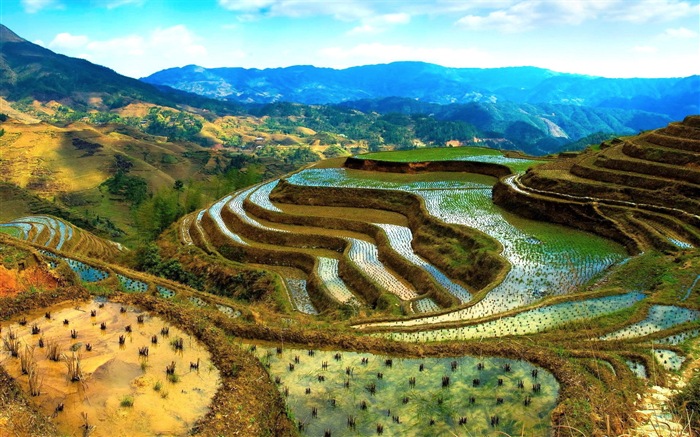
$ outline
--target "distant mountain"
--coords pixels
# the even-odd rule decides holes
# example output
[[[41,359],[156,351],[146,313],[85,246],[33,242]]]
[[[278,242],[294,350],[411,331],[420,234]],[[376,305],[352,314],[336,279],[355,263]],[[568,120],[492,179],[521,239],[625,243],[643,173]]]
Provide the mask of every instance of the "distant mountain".
[[[330,104],[357,100],[402,97],[443,105],[478,102],[499,103],[503,101],[532,104],[563,104],[594,108],[639,109],[665,115],[672,119],[681,119],[686,115],[700,112],[700,77],[653,79],[615,79],[563,73],[532,67],[514,67],[489,69],[467,68],[449,68],[421,62],[398,62],[389,64],[362,66],[339,70],[306,66],[267,69],[219,68],[209,69],[193,65],[164,70],[142,79],[146,83],[168,86],[214,98],[254,103],[285,101],[309,104]]]
[[[103,105],[108,108],[123,106],[133,101],[143,101],[162,105],[175,106],[181,104],[203,107],[208,106],[222,108],[235,106],[177,90],[150,84],[121,75],[106,67],[94,64],[86,60],[64,56],[25,40],[17,35],[5,26],[0,23],[0,96],[12,101],[30,98],[45,102],[53,100],[64,102],[69,101],[72,106],[93,106],[97,97],[98,106]]]
[[[620,135],[636,134],[643,130],[661,127],[673,120],[668,115],[633,109],[590,107],[562,104],[536,104],[505,102],[475,102],[464,104],[441,105],[432,103],[425,103],[414,99],[391,97],[393,98],[362,100],[341,103],[337,106],[354,109],[367,113],[375,112],[385,114],[391,113],[414,114],[429,114],[437,120],[466,122],[472,125],[486,137],[505,138],[511,143],[510,147],[516,147],[533,154],[544,154],[556,152],[564,146],[595,133],[614,133]]]
[[[268,134],[293,133],[300,127],[310,128],[321,135],[320,142],[331,144],[323,132],[376,148],[411,147],[415,138],[426,144],[438,146],[452,140],[468,143],[475,139],[497,147],[516,148],[535,154],[556,153],[568,144],[594,133],[631,134],[663,126],[690,113],[699,113],[700,76],[678,79],[609,79],[560,73],[532,67],[488,69],[458,69],[417,62],[402,62],[337,70],[304,66],[263,70],[235,68],[207,69],[195,66],[164,70],[140,81],[120,75],[108,68],[58,54],[23,39],[0,24],[0,96],[11,103],[11,108],[32,113],[34,100],[56,109],[55,101],[72,112],[49,110],[53,115],[34,115],[50,123],[68,123],[74,121],[135,123],[148,134],[165,136],[172,140],[190,140],[206,146],[218,144],[240,146]],[[242,115],[271,116],[250,139],[250,132],[227,132],[204,125],[215,120],[217,115]],[[163,106],[182,110],[162,117],[147,112],[169,112]],[[392,117],[392,113],[421,116],[409,119]],[[147,109],[151,103],[162,108]],[[288,100],[298,105],[283,106]],[[307,114],[301,118],[295,113],[300,112]]]

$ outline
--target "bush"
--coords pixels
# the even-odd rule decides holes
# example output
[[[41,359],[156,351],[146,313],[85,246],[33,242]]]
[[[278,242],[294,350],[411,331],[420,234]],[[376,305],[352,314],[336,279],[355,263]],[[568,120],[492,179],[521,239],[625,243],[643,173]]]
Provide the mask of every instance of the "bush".
[[[673,397],[672,407],[674,414],[680,416],[683,422],[690,419],[691,425],[694,429],[700,429],[700,375],[696,374],[683,389],[682,391]]]
[[[135,256],[137,269],[148,273],[184,284],[196,289],[203,290],[203,283],[202,279],[191,273],[183,269],[179,261],[171,259],[164,261],[160,255],[160,251],[157,245],[152,243],[145,246],[139,247],[136,251]]]
[[[133,407],[134,401],[134,400],[133,396],[127,395],[121,399],[120,404],[121,407]]]

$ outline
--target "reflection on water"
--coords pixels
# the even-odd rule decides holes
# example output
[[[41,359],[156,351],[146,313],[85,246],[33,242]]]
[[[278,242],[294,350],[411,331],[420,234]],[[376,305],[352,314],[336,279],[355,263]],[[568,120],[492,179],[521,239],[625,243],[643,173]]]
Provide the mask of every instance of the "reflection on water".
[[[384,436],[399,435],[493,435],[499,432],[515,435],[542,436],[549,434],[551,412],[556,405],[559,385],[551,373],[524,361],[496,358],[467,357],[407,359],[350,352],[266,348],[258,346],[255,352],[283,394],[297,424],[301,423],[304,435],[321,436],[329,429],[332,435],[377,435],[379,426]]]

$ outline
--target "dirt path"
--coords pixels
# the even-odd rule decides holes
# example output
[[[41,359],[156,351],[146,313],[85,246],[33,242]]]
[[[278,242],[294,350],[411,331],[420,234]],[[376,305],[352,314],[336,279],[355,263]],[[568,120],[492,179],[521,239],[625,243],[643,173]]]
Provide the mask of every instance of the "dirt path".
[[[700,435],[697,430],[692,430],[688,422],[688,418],[676,417],[670,412],[673,402],[672,397],[682,389],[686,384],[700,369],[700,360],[698,352],[700,340],[696,339],[694,343],[693,351],[688,359],[692,360],[685,367],[681,375],[668,378],[668,387],[652,386],[643,394],[638,394],[637,408],[635,415],[638,425],[628,434],[632,436],[679,437],[692,437]]]

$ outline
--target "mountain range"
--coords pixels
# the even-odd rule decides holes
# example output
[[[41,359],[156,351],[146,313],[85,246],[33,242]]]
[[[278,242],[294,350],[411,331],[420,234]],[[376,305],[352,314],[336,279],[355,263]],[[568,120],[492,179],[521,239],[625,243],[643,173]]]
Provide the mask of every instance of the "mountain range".
[[[451,68],[420,62],[397,62],[388,64],[361,66],[339,70],[309,66],[263,69],[227,68],[205,68],[194,65],[163,70],[141,79],[148,83],[167,86],[213,98],[252,103],[266,103],[284,101],[308,104],[331,104],[359,100],[383,99],[389,97],[402,97],[435,104],[498,103],[569,105],[583,107],[640,110],[661,114],[673,119],[681,119],[686,115],[700,112],[700,77],[649,79],[620,79],[561,73],[534,67],[517,67],[486,69],[474,68]]]
[[[60,104],[61,112],[50,108],[51,116],[37,115],[44,121],[65,123],[87,117],[102,120],[115,120],[133,113],[132,105],[142,103],[177,109],[182,120],[196,116],[206,119],[185,128],[188,138],[202,145],[245,143],[266,135],[262,132],[238,132],[215,135],[210,127],[194,133],[192,127],[220,117],[254,115],[262,123],[282,129],[286,134],[303,127],[328,132],[338,138],[362,142],[376,148],[411,147],[414,138],[429,146],[443,145],[450,139],[463,143],[475,140],[497,147],[519,149],[532,154],[555,153],[575,144],[611,135],[627,135],[660,127],[691,114],[700,113],[700,77],[653,79],[613,79],[561,73],[534,67],[517,67],[492,69],[450,68],[419,62],[404,62],[356,67],[340,70],[307,66],[267,69],[222,68],[208,69],[192,65],[164,70],[139,80],[123,76],[108,68],[80,59],[67,57],[25,40],[0,24],[0,95],[10,103],[6,110],[20,109],[37,116],[35,102],[48,106]],[[169,129],[157,129],[148,121],[131,119],[130,123],[142,123],[151,134],[162,135]],[[426,118],[433,119],[428,135],[418,135],[419,125],[426,127]],[[395,113],[410,116],[406,118],[390,117]],[[66,118],[65,107],[75,112]],[[448,139],[452,132],[461,134]],[[182,135],[165,134],[182,139]],[[275,122],[264,122],[266,116]]]

